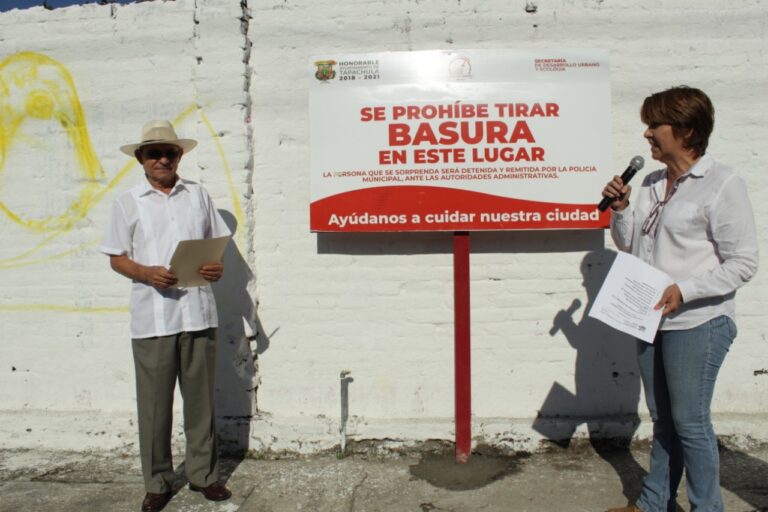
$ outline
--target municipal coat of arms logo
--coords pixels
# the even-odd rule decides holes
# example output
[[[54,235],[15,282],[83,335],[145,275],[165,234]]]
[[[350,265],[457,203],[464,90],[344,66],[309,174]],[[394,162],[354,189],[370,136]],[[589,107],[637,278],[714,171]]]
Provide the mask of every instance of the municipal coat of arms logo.
[[[472,66],[469,58],[464,56],[458,56],[449,62],[449,74],[451,78],[460,80],[463,79],[471,78],[472,74]]]
[[[337,62],[333,60],[321,60],[314,63],[316,65],[317,69],[314,76],[320,81],[324,83],[332,79],[336,76],[336,72],[333,67]]]

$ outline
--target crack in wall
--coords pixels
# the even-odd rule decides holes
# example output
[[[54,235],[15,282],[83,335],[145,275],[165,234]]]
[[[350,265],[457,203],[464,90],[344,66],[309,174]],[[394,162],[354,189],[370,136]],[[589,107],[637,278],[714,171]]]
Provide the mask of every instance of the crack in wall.
[[[241,390],[250,396],[251,407],[249,416],[259,414],[257,394],[261,381],[258,361],[259,343],[265,336],[257,315],[258,301],[255,300],[255,272],[252,271],[255,254],[252,232],[254,221],[254,212],[252,179],[254,174],[254,146],[253,142],[251,84],[251,52],[252,42],[249,32],[251,13],[247,0],[240,0],[239,4],[241,12],[236,19],[240,22],[242,61],[243,66],[242,77],[243,98],[232,105],[241,108],[247,158],[244,164],[245,175],[242,181],[246,188],[237,190],[243,199],[243,215],[242,224],[235,229],[245,229],[246,236],[242,237],[242,256],[248,267],[250,280],[247,285],[247,295],[253,302],[253,307],[245,319],[246,328],[244,333],[240,332],[230,341],[238,346],[233,362],[241,377],[246,378],[250,373],[250,383]],[[190,77],[198,109],[202,109],[198,80],[207,80],[206,75],[199,66],[212,63],[205,61],[205,39],[209,37],[206,22],[206,8],[217,1],[213,0],[193,0],[192,19],[193,23],[191,39],[195,61]],[[228,131],[218,131],[216,135],[220,137],[227,135]]]
[[[254,149],[252,115],[251,78],[252,74],[251,53],[253,43],[249,33],[250,22],[252,18],[248,0],[240,0],[242,14],[240,18],[241,30],[243,37],[243,87],[245,99],[243,113],[246,130],[247,150],[248,158],[245,165],[247,173],[246,177],[247,189],[244,193],[246,222],[249,230],[255,225],[255,211],[252,182],[254,174]],[[252,390],[252,414],[256,415],[259,411],[258,404],[258,390],[261,383],[258,352],[258,337],[265,334],[260,332],[254,332],[247,338],[252,356],[253,363]],[[252,236],[247,236],[245,260],[252,263],[255,258],[255,250]],[[251,319],[257,330],[263,329],[257,317],[258,301],[254,299],[253,312]],[[252,278],[247,287],[248,295],[255,298],[256,271],[252,271]]]
[[[193,48],[196,65],[191,68],[191,75],[190,79],[194,93],[193,97],[197,103],[199,98],[198,81],[198,67],[204,62],[198,44],[201,36],[200,31],[200,12],[201,8],[200,4],[200,0],[193,0],[192,19],[193,23],[191,40]],[[197,108],[199,111],[200,107],[198,102]]]

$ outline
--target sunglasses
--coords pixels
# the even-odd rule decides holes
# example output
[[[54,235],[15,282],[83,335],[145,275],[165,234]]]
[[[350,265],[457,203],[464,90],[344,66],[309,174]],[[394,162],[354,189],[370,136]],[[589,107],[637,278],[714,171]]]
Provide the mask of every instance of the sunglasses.
[[[655,238],[657,234],[660,217],[664,207],[671,199],[679,187],[681,182],[688,177],[688,173],[675,181],[671,189],[664,200],[657,200],[643,223],[641,228],[643,235],[650,235]]]
[[[143,150],[143,157],[154,160],[160,160],[164,155],[167,159],[172,161],[178,158],[180,154],[180,151],[176,149],[163,149],[154,148],[150,149]]]
[[[651,235],[655,237],[657,233],[658,221],[662,210],[667,201],[656,201],[654,205],[651,209],[647,217],[643,223],[641,228],[643,235]]]

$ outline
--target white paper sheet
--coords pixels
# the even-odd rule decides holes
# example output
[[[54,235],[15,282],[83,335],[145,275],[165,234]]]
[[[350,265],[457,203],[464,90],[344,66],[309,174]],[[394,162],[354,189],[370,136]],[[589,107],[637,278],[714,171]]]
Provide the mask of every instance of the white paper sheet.
[[[177,287],[189,287],[205,285],[209,283],[197,272],[201,266],[208,263],[220,262],[226,245],[231,237],[229,236],[197,240],[185,240],[178,243],[170,262],[170,270],[174,272],[178,279]]]
[[[668,275],[627,253],[619,252],[589,312],[589,316],[601,321],[614,328],[649,343],[653,342],[661,320],[662,310],[654,309],[664,291],[673,281]]]

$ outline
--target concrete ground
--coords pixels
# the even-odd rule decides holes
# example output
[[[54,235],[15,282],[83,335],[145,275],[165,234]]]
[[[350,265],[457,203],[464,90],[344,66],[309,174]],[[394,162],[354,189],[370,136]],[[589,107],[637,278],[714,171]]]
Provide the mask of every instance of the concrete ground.
[[[557,512],[602,511],[609,507],[624,505],[637,496],[648,462],[648,443],[633,444],[631,450],[609,445],[593,447],[586,441],[564,448],[553,446],[542,453],[506,456],[481,448],[466,465],[456,465],[450,452],[435,450],[383,456],[356,453],[342,458],[332,455],[295,459],[272,460],[224,458],[222,469],[234,496],[226,502],[210,503],[182,486],[165,510],[169,512],[287,512],[291,511],[334,512],[455,512],[472,511]],[[0,451],[0,511],[61,512],[104,511],[113,512],[138,511],[144,493],[137,458],[104,453],[71,453],[32,451]],[[768,446],[745,450],[723,446],[721,450],[723,491],[726,512],[768,511]],[[683,488],[679,501],[682,510],[689,511]]]

